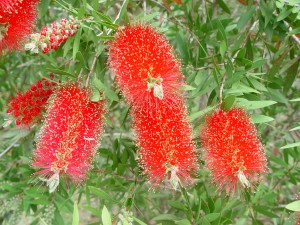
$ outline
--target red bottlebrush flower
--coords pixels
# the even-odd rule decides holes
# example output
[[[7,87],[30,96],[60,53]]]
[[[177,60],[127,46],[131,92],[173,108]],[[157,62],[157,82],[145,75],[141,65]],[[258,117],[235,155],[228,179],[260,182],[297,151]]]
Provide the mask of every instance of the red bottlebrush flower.
[[[159,184],[163,179],[167,177],[175,189],[178,187],[179,182],[184,186],[190,183],[192,179],[189,174],[196,172],[197,167],[197,159],[195,151],[195,144],[192,140],[192,133],[191,128],[187,120],[187,111],[182,100],[179,98],[175,98],[171,104],[164,101],[154,101],[152,96],[152,102],[157,105],[151,108],[154,110],[137,108],[133,110],[134,123],[134,127],[136,131],[138,147],[140,147],[139,151],[140,161],[145,173],[148,174],[151,183],[155,186]]]
[[[74,35],[79,28],[79,25],[81,21],[76,18],[69,17],[71,18],[69,20],[65,19],[66,18],[61,19],[60,23],[53,22],[50,27],[42,27],[40,33],[36,33],[32,34],[31,35],[30,41],[25,45],[25,49],[30,51],[35,54],[39,52],[39,50],[43,52],[45,54],[47,54],[51,49],[54,50],[58,48],[62,42],[66,41],[69,37]]]
[[[55,82],[50,82],[45,79],[40,80],[36,82],[38,83],[32,85],[31,88],[22,94],[20,93],[8,101],[8,108],[7,113],[11,115],[15,118],[17,125],[30,126],[36,123],[41,120],[43,110],[44,110],[47,101],[51,94],[52,94],[56,84]]]
[[[154,95],[159,99],[172,99],[179,91],[181,86],[183,85],[182,80],[183,77],[180,71],[180,63],[174,56],[172,49],[167,40],[159,33],[149,26],[145,25],[136,25],[134,26],[128,26],[124,29],[117,32],[116,39],[110,44],[109,57],[110,66],[115,73],[118,86],[124,94],[127,100],[131,103],[135,102],[135,105],[147,104],[147,99]]]
[[[73,182],[81,182],[86,178],[86,174],[91,166],[91,159],[94,154],[101,135],[103,125],[104,101],[94,102],[89,102],[89,97],[90,93],[85,89],[80,87],[76,84],[70,83],[57,89],[50,100],[41,133],[38,139],[37,145],[34,152],[33,167],[40,169],[42,170],[35,174],[42,174],[43,176],[50,177],[47,182],[50,188],[50,192],[54,191],[58,184],[60,175],[65,174],[69,176]]]
[[[250,187],[252,182],[258,181],[258,175],[266,171],[266,159],[260,139],[258,137],[255,126],[251,122],[249,117],[243,109],[239,108],[234,108],[227,112],[220,110],[216,111],[211,115],[206,118],[206,125],[202,127],[201,138],[205,153],[204,157],[208,168],[211,172],[213,182],[217,184],[219,190],[223,188],[225,189],[227,194],[235,192],[239,181],[242,187]]]
[[[32,31],[37,13],[37,5],[40,0],[12,0],[10,1],[4,1],[0,6],[0,53],[7,49],[9,51],[17,49],[21,49],[21,46]]]

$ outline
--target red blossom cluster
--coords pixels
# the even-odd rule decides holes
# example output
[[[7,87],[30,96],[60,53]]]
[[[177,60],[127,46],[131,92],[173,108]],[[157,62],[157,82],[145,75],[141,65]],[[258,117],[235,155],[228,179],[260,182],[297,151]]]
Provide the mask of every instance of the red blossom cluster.
[[[51,25],[50,27],[43,27],[40,32],[41,33],[37,33],[31,34],[30,41],[25,45],[25,49],[30,51],[36,54],[37,53],[38,53],[40,49],[44,54],[48,53],[51,49],[55,50],[56,49],[71,36],[73,36],[79,28],[80,21],[78,19],[74,18],[71,17],[68,21],[66,18],[60,19],[62,20],[58,23],[54,21]]]
[[[263,147],[258,137],[255,126],[251,122],[249,117],[243,109],[239,108],[234,108],[227,112],[220,110],[213,112],[213,114],[206,117],[206,124],[201,128],[201,132],[200,134],[205,153],[204,160],[205,158],[206,165],[212,174],[213,182],[218,186],[219,190],[224,188],[227,194],[234,193],[239,183],[243,187],[251,187],[251,183],[258,181],[258,175],[266,171],[266,158],[263,149]]]
[[[35,84],[31,85],[30,89],[23,93],[19,93],[14,97],[8,101],[8,108],[7,113],[13,116],[17,125],[30,126],[41,120],[42,113],[49,98],[53,92],[55,87],[56,87],[56,83],[43,78],[44,79],[40,80]]]
[[[134,127],[136,132],[139,149],[139,161],[145,172],[150,177],[150,182],[156,186],[165,178],[169,179],[175,189],[180,185],[189,184],[192,180],[190,176],[197,168],[197,159],[195,151],[195,145],[192,139],[192,132],[187,119],[187,112],[184,102],[184,98],[181,88],[183,84],[183,76],[180,70],[180,64],[174,56],[172,49],[167,40],[159,33],[149,26],[143,25],[135,25],[133,26],[128,26],[124,29],[117,32],[115,41],[111,43],[109,54],[110,66],[116,75],[117,84],[132,107],[132,115],[134,119]]]
[[[105,111],[104,105],[104,101],[93,102],[89,101],[90,93],[86,88],[82,88],[77,84],[69,83],[58,87],[51,98],[47,108],[47,112],[45,116],[41,134],[39,136],[36,148],[34,152],[33,167],[42,170],[35,174],[41,174],[48,178],[47,182],[51,192],[54,191],[58,184],[60,175],[67,174],[73,182],[80,183],[86,178],[86,174],[91,166],[91,161],[94,154],[102,132],[103,122],[103,115]]]
[[[155,186],[161,182],[165,177],[167,175],[175,188],[180,182],[184,186],[192,181],[189,173],[196,173],[197,167],[197,159],[195,153],[195,144],[192,140],[191,129],[187,120],[187,111],[185,106],[183,100],[177,97],[171,103],[163,101],[159,102],[154,110],[149,110],[145,108],[138,108],[133,111],[134,125],[137,136],[137,141],[139,148],[140,162],[145,171],[149,176],[150,182]]]
[[[111,43],[109,55],[110,61],[110,66],[117,76],[116,77],[117,84],[124,94],[126,99],[130,104],[139,105],[147,104],[147,99],[154,95],[160,99],[164,98],[166,100],[171,99],[179,93],[180,88],[183,84],[183,76],[180,70],[180,62],[174,57],[172,47],[164,37],[159,33],[155,31],[152,27],[143,25],[137,25],[135,26],[126,28],[117,32],[115,40]]]
[[[37,5],[39,2],[39,0],[11,0],[9,1],[5,0],[1,0],[0,9],[0,53],[6,51],[4,50],[12,51],[17,49],[21,49],[22,45],[28,37],[32,32],[37,14]]]

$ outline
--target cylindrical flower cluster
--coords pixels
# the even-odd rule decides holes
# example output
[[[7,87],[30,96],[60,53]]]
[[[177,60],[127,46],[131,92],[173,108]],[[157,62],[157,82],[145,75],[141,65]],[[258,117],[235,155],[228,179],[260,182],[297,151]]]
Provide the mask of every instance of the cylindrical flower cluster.
[[[14,117],[16,125],[30,126],[41,120],[43,110],[44,110],[49,97],[53,93],[55,86],[56,88],[56,83],[43,78],[42,80],[37,81],[37,83],[32,85],[29,90],[22,94],[20,93],[15,96],[8,101],[8,108],[7,113],[13,117]]]
[[[109,55],[110,65],[116,75],[117,84],[125,96],[126,100],[131,104],[138,106],[142,106],[151,102],[149,99],[153,95],[159,99],[164,101],[168,101],[173,98],[173,96],[181,95],[180,90],[183,84],[182,80],[183,78],[180,68],[180,63],[174,56],[172,46],[168,44],[168,41],[159,33],[155,31],[152,27],[144,25],[137,25],[135,26],[126,28],[117,32],[115,41],[111,42]]]
[[[229,111],[218,110],[206,117],[206,124],[201,129],[200,135],[205,154],[204,158],[206,162],[207,168],[211,171],[213,182],[217,185],[219,189],[225,189],[227,194],[231,193],[235,193],[236,189],[239,183],[242,187],[251,187],[251,183],[258,181],[258,175],[266,171],[266,158],[263,149],[263,147],[258,136],[254,125],[244,110],[240,108],[234,108]]]
[[[69,176],[73,182],[81,183],[86,177],[86,175],[91,166],[91,161],[94,154],[102,132],[103,124],[103,117],[105,110],[104,105],[104,101],[92,102],[89,100],[90,94],[85,88],[81,88],[78,84],[69,83],[58,88],[50,99],[41,133],[38,139],[36,148],[34,152],[33,167],[41,170],[35,174],[41,174],[48,178],[48,184],[51,192],[54,191],[58,184],[60,175],[65,174]]]
[[[38,53],[40,49],[44,54],[48,53],[51,49],[55,50],[59,47],[61,43],[65,42],[69,37],[74,35],[79,28],[80,24],[80,20],[79,19],[70,17],[70,19],[68,20],[64,18],[58,23],[54,21],[51,25],[50,27],[43,27],[40,32],[41,33],[37,33],[31,34],[30,40],[25,46],[25,50],[29,50],[33,53]]]
[[[181,88],[183,84],[183,76],[180,70],[180,64],[173,55],[172,48],[164,37],[149,26],[143,25],[135,25],[133,26],[128,26],[124,29],[117,32],[116,39],[111,44],[109,55],[110,66],[115,73],[117,84],[132,107],[133,124],[137,135],[137,143],[139,147],[139,158],[140,164],[143,168],[145,173],[149,176],[151,183],[155,186],[159,184],[164,178],[168,178],[175,190],[179,184],[184,185],[188,184],[192,181],[190,174],[195,172],[197,168],[197,159],[195,151],[195,145],[192,139],[192,132],[187,119],[187,113]]]
[[[195,153],[195,144],[192,140],[191,129],[187,120],[187,111],[185,106],[183,100],[176,97],[172,103],[161,101],[158,103],[155,110],[150,110],[145,107],[133,109],[134,125],[137,136],[137,141],[139,148],[140,162],[146,173],[149,177],[151,183],[155,186],[161,182],[167,175],[172,185],[176,189],[180,181],[183,186],[188,184],[192,181],[189,173],[195,173],[197,169],[197,159]]]
[[[37,5],[39,2],[39,0],[12,0],[10,1],[3,1],[0,6],[0,53],[6,50],[10,51],[18,49],[21,49],[22,45],[26,40],[31,33],[34,26],[35,20],[37,13]]]

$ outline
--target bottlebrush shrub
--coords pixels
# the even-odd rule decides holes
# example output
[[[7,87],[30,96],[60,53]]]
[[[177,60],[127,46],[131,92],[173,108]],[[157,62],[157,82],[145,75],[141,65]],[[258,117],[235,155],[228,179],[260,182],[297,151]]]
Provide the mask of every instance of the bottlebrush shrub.
[[[23,94],[19,93],[8,101],[8,108],[7,113],[13,117],[17,125],[30,126],[40,121],[47,102],[50,96],[53,92],[55,87],[56,87],[56,83],[43,78],[44,79],[40,80],[35,84],[31,85],[30,89]]]
[[[68,175],[74,183],[81,183],[86,177],[88,171],[91,166],[91,161],[94,154],[102,132],[103,122],[103,117],[105,110],[104,105],[104,101],[93,102],[89,101],[90,93],[87,89],[81,87],[77,84],[69,83],[58,88],[50,99],[49,102],[40,135],[38,139],[36,148],[34,152],[33,167],[41,170],[36,173],[48,178],[47,183],[52,193],[59,183],[59,177],[63,174]]]
[[[22,44],[23,44],[31,33],[34,26],[35,20],[37,13],[37,5],[39,2],[39,0],[14,0],[10,1],[3,1],[1,5],[0,12],[0,53],[6,50],[10,51],[18,49],[21,49]]]
[[[236,189],[239,184],[243,187],[251,187],[253,182],[258,181],[258,175],[266,171],[266,158],[263,149],[263,147],[257,134],[255,126],[251,122],[249,117],[243,109],[239,108],[234,108],[229,111],[218,110],[206,117],[206,124],[201,129],[200,136],[204,148],[205,154],[204,158],[207,166],[210,170],[212,174],[212,179],[215,184],[217,184],[219,190],[223,188],[225,189],[227,194],[231,193],[235,193]]]
[[[45,54],[49,52],[52,48],[54,50],[56,49],[71,36],[73,36],[79,28],[80,21],[76,18],[70,17],[69,21],[65,18],[64,18],[58,23],[54,21],[51,25],[50,27],[43,27],[40,32],[41,33],[37,33],[31,34],[30,40],[25,46],[25,50],[29,50],[33,53],[37,54],[40,50]]]
[[[148,175],[152,184],[156,186],[165,178],[169,179],[172,185],[175,189],[178,187],[179,183],[184,186],[191,183],[192,179],[190,175],[191,173],[195,173],[198,167],[197,164],[197,159],[195,151],[195,144],[192,140],[192,133],[191,128],[187,120],[187,111],[184,102],[181,98],[174,98],[172,102],[158,100],[153,96],[151,100],[152,107],[148,108],[144,108],[138,107],[133,110],[134,126],[137,137],[137,143],[139,147],[139,160],[144,170],[144,173]]]
[[[149,98],[153,95],[160,99],[171,98],[178,92],[183,84],[182,81],[183,77],[180,71],[180,63],[174,56],[172,48],[162,34],[158,33],[151,27],[147,25],[135,25],[133,26],[127,26],[123,29],[118,31],[114,41],[110,43],[109,58],[110,67],[116,75],[116,80],[118,86],[124,94],[127,100],[131,103],[135,102],[135,104],[145,104]]]

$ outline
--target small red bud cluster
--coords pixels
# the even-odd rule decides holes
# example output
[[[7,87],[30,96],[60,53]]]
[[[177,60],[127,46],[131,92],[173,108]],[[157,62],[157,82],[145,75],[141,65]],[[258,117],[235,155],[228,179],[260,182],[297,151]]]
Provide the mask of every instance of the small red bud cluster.
[[[11,0],[9,1],[5,0],[1,0],[0,3],[0,53],[6,51],[4,50],[12,51],[17,49],[21,49],[22,44],[23,44],[31,33],[34,26],[35,19],[37,14],[37,5],[39,2],[39,0]]]
[[[8,108],[7,113],[11,115],[15,118],[15,123],[18,125],[30,126],[37,122],[41,119],[43,111],[48,100],[48,99],[53,92],[56,85],[57,84],[44,78],[41,80],[37,81],[37,83],[32,85],[29,90],[22,94],[20,93],[8,101]]]
[[[58,23],[54,21],[51,25],[50,27],[43,27],[40,32],[41,33],[37,33],[31,34],[30,42],[25,45],[25,50],[29,50],[33,53],[38,53],[40,49],[44,54],[48,53],[51,49],[55,50],[59,47],[61,43],[65,42],[69,37],[74,35],[79,28],[80,21],[76,18],[69,17],[71,18],[68,20],[64,18]]]

